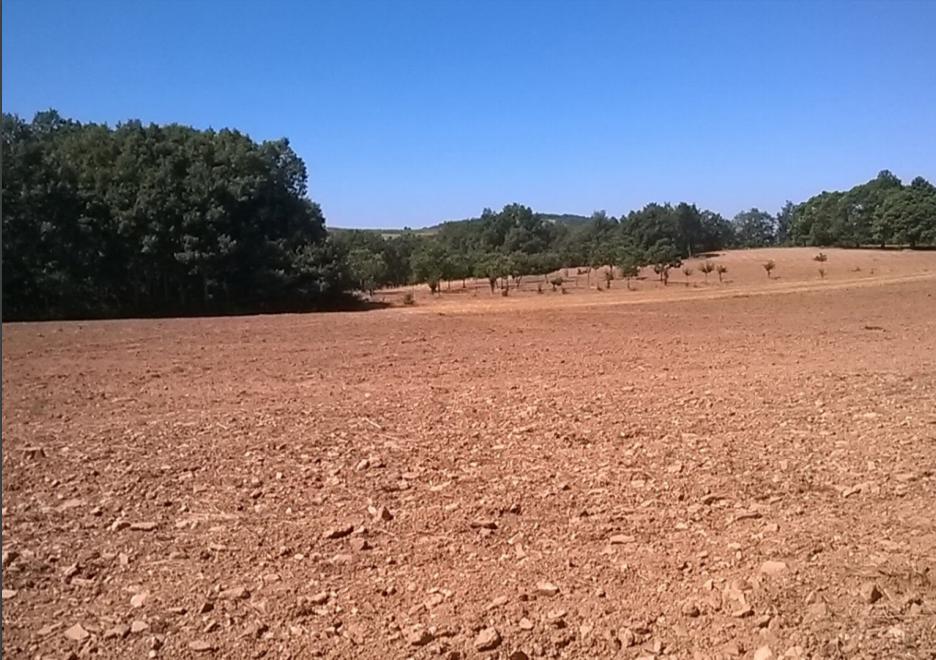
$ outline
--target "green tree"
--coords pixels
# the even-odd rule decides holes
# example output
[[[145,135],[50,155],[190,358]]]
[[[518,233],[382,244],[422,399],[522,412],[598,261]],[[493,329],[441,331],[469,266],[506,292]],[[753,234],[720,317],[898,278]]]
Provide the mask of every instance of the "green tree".
[[[449,256],[447,250],[435,240],[426,240],[412,256],[412,269],[415,281],[427,284],[434,295],[439,289],[439,284],[449,270]]]
[[[357,288],[372,295],[377,287],[385,280],[387,269],[386,263],[382,254],[363,248],[354,248],[348,254],[347,260],[351,276]]]
[[[733,220],[737,242],[740,246],[752,248],[769,246],[775,243],[775,232],[774,219],[771,215],[756,208],[738,213]]]

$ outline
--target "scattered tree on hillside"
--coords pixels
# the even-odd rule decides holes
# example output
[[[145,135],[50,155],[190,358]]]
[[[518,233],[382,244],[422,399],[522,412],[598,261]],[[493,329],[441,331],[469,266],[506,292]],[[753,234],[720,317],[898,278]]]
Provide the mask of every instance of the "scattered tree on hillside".
[[[728,270],[727,266],[720,264],[716,264],[716,270],[719,278],[719,282],[722,283],[723,281],[723,276]]]
[[[715,266],[711,261],[706,260],[699,266],[699,270],[703,273],[707,283],[707,278],[709,274],[715,270]]]
[[[691,267],[686,266],[681,269],[686,279],[685,285],[688,287],[690,283],[690,277],[694,272]]]
[[[664,240],[660,240],[650,250],[647,255],[650,262],[653,266],[654,271],[664,285],[668,285],[669,271],[673,268],[677,268],[681,266],[682,262],[676,249],[672,244]]]
[[[768,260],[762,264],[769,280],[771,277],[771,272],[775,269],[776,265],[773,260]]]
[[[384,258],[381,254],[362,248],[355,248],[348,253],[347,260],[352,279],[359,290],[364,291],[371,295],[384,279],[387,268]]]
[[[615,254],[615,263],[626,282],[627,289],[631,289],[631,280],[639,275],[639,271],[643,260],[640,254],[632,246],[620,245]]]
[[[446,274],[448,266],[448,255],[444,247],[434,242],[426,242],[412,255],[412,268],[415,280],[419,282],[425,282],[433,294],[438,292],[440,282]]]

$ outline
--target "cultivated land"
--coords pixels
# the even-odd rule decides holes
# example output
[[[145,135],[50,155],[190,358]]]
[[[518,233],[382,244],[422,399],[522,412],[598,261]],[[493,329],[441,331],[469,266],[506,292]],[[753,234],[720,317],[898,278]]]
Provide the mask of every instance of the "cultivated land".
[[[936,253],[829,250],[828,277],[820,281],[812,250],[762,250],[726,253],[727,285],[695,271],[687,288],[676,270],[667,288],[648,278],[629,293],[620,280],[601,293],[571,283],[568,295],[536,292],[533,277],[507,299],[479,288],[431,299],[420,291],[416,305],[361,313],[203,319],[6,325],[3,337],[3,657],[418,657],[659,657],[922,658],[936,651]],[[772,257],[778,265],[770,282],[759,264]]]

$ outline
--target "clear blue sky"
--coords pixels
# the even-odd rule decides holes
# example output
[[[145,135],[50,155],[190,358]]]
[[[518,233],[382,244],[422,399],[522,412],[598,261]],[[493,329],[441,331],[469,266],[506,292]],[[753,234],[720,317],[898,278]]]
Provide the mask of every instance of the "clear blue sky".
[[[587,213],[602,208],[615,216],[651,201],[689,201],[729,215],[754,205],[774,212],[787,198],[798,202],[821,190],[847,188],[887,168],[906,181],[918,174],[936,182],[936,0],[873,2],[676,2],[469,0],[278,1],[208,0],[3,0],[3,110],[27,117],[50,106],[75,119],[113,123],[130,118],[216,128],[237,127],[259,140],[286,136],[308,165],[311,196],[323,206],[329,225],[371,227],[421,226],[518,201],[542,211]]]

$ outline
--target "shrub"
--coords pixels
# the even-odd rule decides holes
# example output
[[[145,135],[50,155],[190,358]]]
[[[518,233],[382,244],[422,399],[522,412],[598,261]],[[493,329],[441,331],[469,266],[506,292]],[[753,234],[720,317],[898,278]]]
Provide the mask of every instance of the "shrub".
[[[543,291],[542,283],[538,283],[537,288],[537,293],[542,295]]]
[[[720,282],[724,281],[723,280],[723,276],[728,270],[728,268],[722,264],[717,264],[715,268],[717,272]]]
[[[813,259],[818,262],[822,263],[826,262],[828,258],[826,254],[822,252],[820,252],[815,256],[814,255]]]
[[[820,267],[818,270],[821,279],[824,279],[826,272],[824,268]]]
[[[564,279],[560,276],[558,276],[549,281],[554,292],[555,291],[564,284]]]
[[[767,274],[768,278],[772,277],[771,276],[771,272],[775,269],[776,265],[773,260],[769,260],[763,263],[763,267]]]
[[[415,305],[415,300],[414,296],[412,292],[405,292],[403,298],[403,305]]]
[[[707,276],[717,268],[711,261],[706,260],[699,267],[699,269],[704,275],[707,282]]]
[[[694,271],[691,267],[686,266],[682,268],[682,271],[686,278],[686,285],[688,288],[689,284],[689,279],[691,275],[692,275]]]

